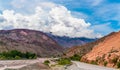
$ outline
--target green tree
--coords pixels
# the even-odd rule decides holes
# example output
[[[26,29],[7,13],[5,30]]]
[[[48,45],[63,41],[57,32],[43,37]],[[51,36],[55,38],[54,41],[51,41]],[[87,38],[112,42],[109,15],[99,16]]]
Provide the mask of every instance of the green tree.
[[[23,53],[19,51],[15,50],[11,50],[13,51],[4,52],[0,53],[0,59],[36,59],[37,57],[37,55],[33,53],[27,52],[28,53]]]

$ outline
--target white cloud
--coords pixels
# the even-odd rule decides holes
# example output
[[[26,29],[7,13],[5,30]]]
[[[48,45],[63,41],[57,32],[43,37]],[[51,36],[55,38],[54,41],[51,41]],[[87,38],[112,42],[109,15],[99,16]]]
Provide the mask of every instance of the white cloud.
[[[78,18],[87,19],[88,17],[89,16],[81,12],[77,12],[73,11],[71,12],[74,17]]]
[[[4,29],[8,28],[6,29],[22,28],[38,30],[45,32],[51,32],[55,35],[63,36],[76,37],[86,37],[90,38],[101,37],[101,35],[100,34],[96,34],[93,32],[95,31],[88,28],[92,25],[90,23],[86,23],[84,19],[76,18],[71,15],[71,13],[66,7],[52,3],[48,2],[49,3],[46,2],[42,3],[38,6],[36,7],[35,11],[36,12],[30,15],[24,15],[20,13],[16,13],[12,10],[5,10],[4,9],[3,14],[0,14],[0,18],[1,16],[3,20],[4,18],[4,21],[0,22],[0,29]]]

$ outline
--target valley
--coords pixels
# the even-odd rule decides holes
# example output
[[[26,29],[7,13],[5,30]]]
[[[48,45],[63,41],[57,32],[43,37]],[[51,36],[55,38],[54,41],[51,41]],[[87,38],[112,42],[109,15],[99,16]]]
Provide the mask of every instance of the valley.
[[[37,70],[41,69],[42,68],[48,70],[89,70],[114,70],[114,68],[119,68],[119,66],[120,64],[118,64],[120,60],[119,57],[119,50],[120,32],[116,32],[110,33],[110,34],[99,39],[94,39],[80,38],[76,39],[78,38],[59,37],[54,36],[52,37],[49,35],[45,33],[39,31],[24,29],[14,29],[12,30],[0,30],[0,52],[0,57],[1,61],[0,62],[0,68],[4,70],[9,69],[25,70],[29,69],[33,70],[34,68]],[[76,41],[77,42],[81,45],[79,46],[68,47],[66,46],[65,48],[65,45],[70,43],[70,40],[72,45],[74,45]],[[68,43],[63,43],[68,41],[66,40],[69,40]],[[81,42],[85,42],[84,43],[82,46]],[[55,57],[60,59],[54,59]],[[66,41],[62,41],[65,39]],[[111,41],[115,40],[114,41],[114,42]],[[64,45],[61,45],[62,43]],[[84,62],[86,63],[81,63]],[[90,64],[85,64],[88,63]],[[90,65],[93,64],[95,65]],[[99,65],[101,66],[96,66]],[[106,68],[109,67],[111,68]],[[60,43],[61,41],[61,44]],[[109,43],[111,44],[108,44]],[[104,47],[105,46],[107,47]],[[47,60],[49,61],[46,61]]]
[[[73,64],[68,66],[59,66],[61,65],[56,66],[52,67],[54,66],[50,67],[49,67],[43,64],[44,61],[47,60],[53,60],[53,58],[36,58],[38,59],[30,60],[0,60],[0,70],[9,70],[7,69],[12,70],[29,70],[27,69],[32,70],[117,70],[113,68],[109,68],[95,65],[88,64],[76,61],[72,61]]]
[[[120,0],[0,0],[0,70],[120,70]]]

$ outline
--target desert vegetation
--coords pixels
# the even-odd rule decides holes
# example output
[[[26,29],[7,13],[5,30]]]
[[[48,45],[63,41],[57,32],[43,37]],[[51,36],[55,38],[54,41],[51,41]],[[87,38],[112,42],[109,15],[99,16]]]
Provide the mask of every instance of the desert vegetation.
[[[71,60],[68,58],[62,58],[58,59],[58,64],[61,65],[70,65],[71,64]]]
[[[104,65],[105,67],[108,63],[106,60],[104,63]]]
[[[117,68],[120,68],[120,62],[117,62]]]
[[[98,62],[93,60],[89,63],[96,65],[99,65],[96,63]]]
[[[75,54],[71,57],[70,58],[70,59],[76,61],[80,61],[80,60],[82,56],[77,54]]]
[[[45,60],[44,63],[45,65],[49,65],[50,63],[50,61],[49,60]]]
[[[3,60],[8,60],[21,59],[35,59],[37,57],[36,54],[29,52],[23,53],[19,51],[15,50],[11,50],[13,51],[4,52],[0,53],[0,59]]]

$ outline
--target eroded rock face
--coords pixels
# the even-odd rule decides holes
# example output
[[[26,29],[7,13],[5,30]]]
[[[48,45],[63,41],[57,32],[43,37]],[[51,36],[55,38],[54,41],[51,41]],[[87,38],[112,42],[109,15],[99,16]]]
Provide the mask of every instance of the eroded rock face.
[[[112,67],[116,67],[117,62],[119,62],[120,60],[120,32],[115,32],[117,33],[113,33],[112,35],[106,37],[102,43],[101,41],[98,45],[94,46],[92,50],[84,56],[82,57],[81,61],[88,62],[89,63],[93,61],[100,65],[105,65],[106,62],[106,66]]]
[[[0,30],[0,52],[12,50],[18,50],[22,52],[31,52],[35,53],[39,56],[51,56],[58,55],[62,53],[63,49],[58,43],[44,33],[39,31],[32,30],[22,29],[16,29],[12,30]]]

